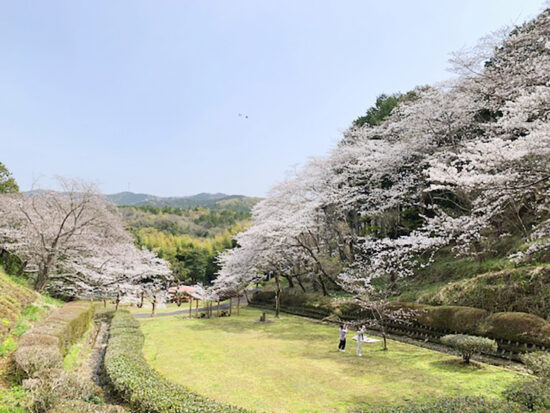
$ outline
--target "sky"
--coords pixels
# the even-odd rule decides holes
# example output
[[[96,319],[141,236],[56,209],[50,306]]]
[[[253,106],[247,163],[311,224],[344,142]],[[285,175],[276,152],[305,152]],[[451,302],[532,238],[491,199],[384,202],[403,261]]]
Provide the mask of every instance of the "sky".
[[[208,192],[262,196],[291,170],[314,156],[326,155],[357,116],[364,114],[380,93],[406,92],[418,85],[430,84],[450,78],[448,59],[452,52],[474,45],[479,38],[507,25],[519,24],[535,16],[543,9],[543,0],[358,0],[180,0],[0,1],[0,161],[8,167],[24,191],[33,187],[56,188],[55,175],[96,182],[105,194],[129,190],[163,196],[177,196]]]

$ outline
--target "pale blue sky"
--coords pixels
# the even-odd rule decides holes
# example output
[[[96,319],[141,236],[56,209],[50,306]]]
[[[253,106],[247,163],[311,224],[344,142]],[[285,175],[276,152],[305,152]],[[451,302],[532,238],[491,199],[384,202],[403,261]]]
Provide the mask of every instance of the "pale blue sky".
[[[42,187],[52,186],[52,177],[58,175],[94,181],[107,193],[128,190],[163,195],[186,195],[202,192],[220,192],[262,196],[295,165],[327,152],[335,144],[343,130],[373,103],[377,94],[408,90],[419,84],[433,83],[449,77],[447,61],[451,52],[474,44],[478,38],[503,26],[522,22],[542,11],[543,0],[403,0],[399,1],[297,0],[225,0],[31,1],[0,1],[0,161],[7,165],[23,189],[28,189],[37,177]]]

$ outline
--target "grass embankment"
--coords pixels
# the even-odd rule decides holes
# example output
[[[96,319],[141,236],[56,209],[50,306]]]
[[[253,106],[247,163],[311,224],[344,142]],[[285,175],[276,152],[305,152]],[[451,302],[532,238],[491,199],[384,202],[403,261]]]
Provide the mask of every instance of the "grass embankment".
[[[259,411],[345,411],[373,406],[430,400],[446,396],[467,395],[481,395],[498,398],[505,388],[520,378],[520,374],[497,367],[485,365],[466,366],[460,363],[456,357],[393,341],[389,341],[389,351],[383,352],[379,343],[364,344],[362,359],[355,356],[354,342],[349,340],[347,352],[342,354],[336,350],[338,334],[336,327],[313,322],[299,317],[282,315],[280,319],[265,324],[258,321],[261,311],[248,308],[241,311],[241,315],[229,318],[189,319],[179,316],[143,320],[141,324],[145,337],[144,354],[151,366],[171,380],[180,383],[200,394],[228,403]]]
[[[457,258],[448,251],[443,251],[435,257],[434,262],[428,266],[417,270],[415,277],[403,280],[400,286],[400,293],[393,299],[403,302],[416,302],[434,305],[453,305],[470,306],[484,309],[490,312],[518,311],[534,314],[547,319],[550,315],[550,308],[547,303],[550,298],[550,263],[547,258],[543,257],[539,261],[526,265],[517,266],[505,257],[517,249],[512,249],[501,257],[484,259],[480,261],[470,258]]]
[[[40,295],[25,286],[25,280],[6,274],[0,265],[0,323],[2,327],[0,331],[0,413],[13,413],[26,412],[26,410],[17,406],[25,397],[25,392],[16,382],[13,376],[13,369],[12,356],[18,345],[19,338],[36,323],[42,320],[55,308],[60,306],[61,302],[44,295]]]

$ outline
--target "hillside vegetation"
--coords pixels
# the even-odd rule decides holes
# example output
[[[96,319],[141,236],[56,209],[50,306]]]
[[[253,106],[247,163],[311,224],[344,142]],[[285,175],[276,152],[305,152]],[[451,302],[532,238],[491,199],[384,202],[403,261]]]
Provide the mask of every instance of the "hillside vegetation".
[[[146,194],[140,194],[129,192],[122,192],[115,194],[107,195],[108,199],[117,205],[134,206],[150,206],[159,208],[166,207],[189,209],[199,207],[214,209],[228,209],[236,211],[241,211],[250,212],[251,208],[261,199],[254,197],[248,197],[240,195],[228,195],[221,193],[211,194],[207,193],[203,193],[192,196],[178,197],[162,197]]]
[[[130,231],[135,237],[138,244],[156,252],[159,256],[170,262],[171,268],[178,280],[194,283],[199,282],[208,284],[213,280],[218,269],[216,258],[219,253],[235,246],[233,239],[236,234],[243,231],[247,228],[251,212],[220,205],[231,204],[234,200],[226,200],[215,208],[198,207],[190,208],[139,206],[125,206],[119,207]]]
[[[37,299],[38,295],[32,290],[25,286],[23,281],[7,275],[2,266],[0,266],[0,343],[3,343],[9,331],[16,325],[21,313],[26,307]]]
[[[374,106],[355,120],[334,149],[325,157],[313,159],[293,175],[276,185],[254,209],[249,229],[236,237],[237,247],[221,255],[222,268],[213,288],[217,292],[239,290],[268,276],[274,277],[272,301],[277,311],[283,305],[314,305],[318,297],[284,298],[312,292],[335,304],[343,297],[369,314],[382,329],[387,321],[406,318],[391,306],[398,301],[476,308],[452,310],[482,314],[502,330],[547,325],[550,305],[549,275],[550,257],[550,10],[546,10],[533,20],[458,55],[450,61],[457,76],[442,84],[416,87],[413,91],[379,96]],[[441,321],[451,312],[441,307]],[[480,335],[485,329],[474,329]]]

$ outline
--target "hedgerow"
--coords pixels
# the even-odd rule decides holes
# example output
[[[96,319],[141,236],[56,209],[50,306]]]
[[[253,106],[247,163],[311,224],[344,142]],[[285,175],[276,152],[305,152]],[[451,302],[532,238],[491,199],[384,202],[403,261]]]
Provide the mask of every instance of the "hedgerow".
[[[15,354],[15,362],[19,371],[28,377],[32,376],[35,372],[46,369],[62,368],[62,358],[70,346],[80,338],[87,330],[93,317],[94,309],[90,303],[80,302],[73,302],[67,304],[60,309],[54,312],[45,320],[34,328],[28,331],[20,338],[18,348]]]
[[[142,349],[144,337],[139,328],[139,324],[132,315],[124,311],[120,311],[115,314],[111,325],[110,336],[104,362],[106,375],[114,391],[125,401],[129,404],[132,412],[141,413],[225,412],[245,412],[246,410],[217,402],[196,394],[177,384],[171,382],[152,369],[147,363],[142,354]]]
[[[376,410],[370,410],[371,413],[463,413],[520,413],[525,412],[524,408],[512,402],[503,401],[482,397],[457,397],[453,398],[443,398],[435,401],[423,403],[414,403],[407,406],[399,407],[387,407]]]

